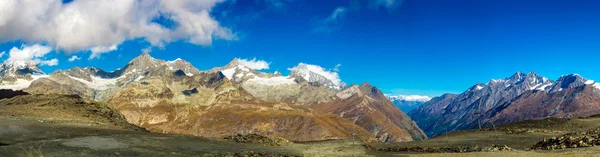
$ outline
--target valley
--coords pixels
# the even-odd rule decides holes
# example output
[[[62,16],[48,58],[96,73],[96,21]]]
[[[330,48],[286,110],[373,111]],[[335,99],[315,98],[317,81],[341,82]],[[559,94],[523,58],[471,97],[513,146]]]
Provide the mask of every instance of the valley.
[[[208,156],[239,156],[257,154],[261,156],[280,154],[291,156],[449,156],[510,155],[514,156],[561,155],[577,150],[576,155],[585,155],[596,147],[576,149],[546,150],[533,149],[538,142],[567,134],[578,133],[600,128],[600,117],[582,118],[596,114],[593,102],[598,98],[597,82],[575,75],[565,75],[555,82],[533,73],[526,74],[518,73],[508,78],[474,86],[461,94],[446,94],[439,97],[414,99],[384,95],[382,91],[369,83],[346,85],[339,80],[332,80],[310,65],[300,64],[287,76],[253,70],[237,59],[224,66],[205,71],[200,71],[184,60],[166,61],[155,59],[146,52],[129,62],[124,68],[108,72],[93,67],[79,68],[55,72],[48,75],[38,72],[33,73],[18,68],[35,69],[35,65],[19,66],[2,66],[14,69],[3,69],[12,76],[2,81],[5,87],[22,91],[2,90],[0,103],[1,133],[4,137],[1,141],[0,154],[22,156],[57,156],[76,153],[85,156],[122,155],[129,156],[157,155],[194,156],[199,153]],[[422,105],[405,115],[394,103],[418,103]],[[258,137],[263,142],[239,143],[227,139],[245,138],[246,134]],[[281,145],[261,145],[265,141],[273,141],[278,139],[292,142]],[[474,130],[478,125],[480,119],[484,129]],[[28,81],[29,86],[20,87],[23,80]],[[567,146],[551,145],[552,149]],[[10,80],[16,75],[21,81]],[[10,73],[10,71],[25,71],[25,73]],[[45,77],[31,77],[41,74]]]

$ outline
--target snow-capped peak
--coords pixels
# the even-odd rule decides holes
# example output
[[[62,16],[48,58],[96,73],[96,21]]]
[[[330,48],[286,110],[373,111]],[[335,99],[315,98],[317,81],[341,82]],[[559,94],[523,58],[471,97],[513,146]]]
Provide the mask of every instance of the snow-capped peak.
[[[31,61],[13,61],[15,62],[10,62],[2,64],[0,64],[0,77],[5,76],[9,76],[14,77],[26,75],[44,75],[45,73],[40,69],[39,68],[35,62]]]
[[[337,72],[327,70],[317,65],[306,64],[304,63],[299,63],[296,67],[290,68],[288,69],[291,71],[291,75],[301,77],[309,82],[317,82],[323,85],[331,87],[337,89],[339,89],[342,82],[337,73]]]
[[[428,96],[414,95],[386,95],[387,98],[393,101],[399,100],[408,101],[422,102],[426,102],[432,99]]]

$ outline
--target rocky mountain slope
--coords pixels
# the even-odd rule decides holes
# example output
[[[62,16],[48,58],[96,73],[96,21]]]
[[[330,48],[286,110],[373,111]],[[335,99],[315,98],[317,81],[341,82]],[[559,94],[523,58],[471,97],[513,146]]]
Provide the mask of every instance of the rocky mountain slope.
[[[289,76],[283,76],[278,73],[267,73],[254,70],[235,59],[227,65],[202,72],[184,60],[166,61],[154,59],[147,52],[130,61],[124,68],[109,72],[91,67],[57,71],[48,77],[35,80],[25,91],[38,94],[56,93],[61,94],[75,94],[87,99],[107,102],[124,115],[128,122],[148,129],[154,132],[219,137],[229,136],[241,133],[255,133],[268,136],[281,137],[294,141],[307,141],[349,138],[357,138],[367,142],[398,142],[425,139],[424,133],[403,112],[399,110],[375,88],[371,86],[360,87],[361,92],[349,93],[342,82],[322,73],[322,69],[302,64],[292,70]],[[352,116],[339,115],[342,112],[353,112]]]
[[[567,118],[585,117],[600,114],[600,84],[596,83],[595,81],[586,79],[578,75],[564,75],[551,88],[552,90],[547,92],[535,90],[525,92],[508,104],[503,104],[499,107],[503,110],[492,111],[496,113],[487,113],[490,117],[486,119],[485,123],[492,124],[505,124],[514,122],[525,119],[541,119],[549,117]]]
[[[593,81],[585,79],[578,75],[565,75],[556,81],[552,81],[533,72],[526,74],[518,72],[512,76],[505,79],[493,80],[485,84],[479,83],[473,86],[463,93],[456,95],[448,94],[435,98],[409,113],[409,115],[428,135],[432,136],[453,131],[478,128],[487,126],[505,124],[527,119],[537,119],[551,117],[564,117],[567,115],[577,117],[600,113],[595,110],[590,110],[590,108],[595,108],[598,101],[598,88],[593,87],[597,84]]]
[[[74,124],[93,125],[141,131],[146,131],[144,129],[128,123],[123,115],[106,103],[87,101],[81,98],[77,95],[59,95],[55,94],[43,95],[32,95],[19,91],[14,92],[10,91],[2,90],[0,94],[7,95],[12,95],[12,97],[0,100],[0,116],[7,116],[39,119],[40,122],[51,121],[54,123],[67,123]]]
[[[417,140],[422,140],[427,138],[423,132],[419,128],[407,115],[402,112],[398,112],[398,110],[383,94],[379,89],[367,83],[365,83],[359,86],[352,85],[336,95],[338,100],[332,101],[327,104],[314,105],[314,108],[319,111],[327,113],[333,113],[347,119],[360,126],[374,135],[379,141],[387,143],[394,142],[401,142]]]

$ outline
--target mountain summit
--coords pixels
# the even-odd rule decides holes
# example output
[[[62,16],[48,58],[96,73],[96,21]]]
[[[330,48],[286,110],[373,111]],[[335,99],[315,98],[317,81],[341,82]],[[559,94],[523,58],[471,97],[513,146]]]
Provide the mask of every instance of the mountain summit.
[[[325,70],[320,67],[312,65],[301,63],[300,63],[295,67],[290,69],[291,71],[290,75],[294,77],[302,78],[302,79],[307,81],[308,82],[318,83],[318,84],[337,89],[339,89],[343,88],[342,83],[337,74],[338,73],[331,73],[325,72]]]
[[[28,87],[31,83],[31,82],[40,78],[47,77],[43,71],[38,67],[36,63],[32,61],[28,62],[22,61],[18,61],[14,62],[0,64],[0,89],[5,89],[20,90]]]
[[[15,62],[0,64],[0,77],[22,77],[28,75],[43,75],[44,73],[37,65],[35,62],[31,61],[27,62],[25,61],[17,61]]]

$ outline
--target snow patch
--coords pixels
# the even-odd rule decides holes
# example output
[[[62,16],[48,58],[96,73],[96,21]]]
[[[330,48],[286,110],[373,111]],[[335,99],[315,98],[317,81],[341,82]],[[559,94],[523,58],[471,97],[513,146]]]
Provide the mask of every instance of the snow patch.
[[[233,80],[233,76],[236,70],[236,68],[229,68],[231,69],[222,70],[221,72],[224,76],[230,80]]]
[[[542,86],[536,89],[541,90],[543,91],[547,89],[546,88],[554,84],[547,84]]]
[[[596,82],[593,80],[588,80],[584,83],[586,84],[590,85],[588,84],[593,84]]]
[[[530,90],[534,90],[538,88],[538,87],[542,85],[541,82],[540,84],[536,84],[536,85],[530,88]]]
[[[0,89],[6,89],[17,90],[21,90],[29,87],[33,81],[34,81],[40,78],[45,78],[50,76],[48,75],[32,75],[33,80],[18,79],[13,83],[2,85],[0,85]]]
[[[146,77],[142,75],[142,76],[137,77],[134,81],[139,81],[144,78]]]
[[[594,82],[593,87],[595,87],[595,88],[600,90],[600,83],[595,83]]]
[[[83,83],[87,86],[93,89],[98,90],[105,90],[112,86],[116,85],[117,79],[118,78],[110,79],[106,79],[95,76],[89,76],[93,79],[92,80],[91,82],[83,79],[71,76],[68,76],[71,78],[78,81]]]
[[[174,63],[183,59],[179,58],[177,58],[177,59],[170,61],[166,61],[169,63]]]
[[[247,80],[246,83],[254,83],[269,86],[283,85],[296,84],[296,83],[293,78],[286,77],[282,76],[279,76],[275,77],[266,78],[262,77],[257,77]]]
[[[483,87],[479,85],[477,85],[476,89],[479,90],[483,89]]]

